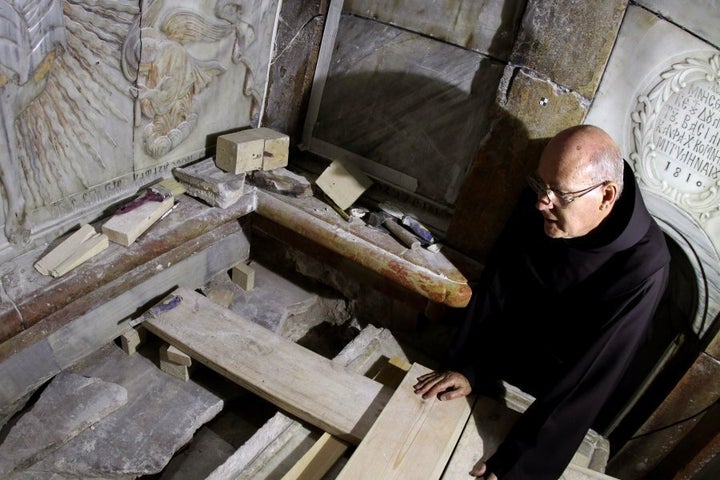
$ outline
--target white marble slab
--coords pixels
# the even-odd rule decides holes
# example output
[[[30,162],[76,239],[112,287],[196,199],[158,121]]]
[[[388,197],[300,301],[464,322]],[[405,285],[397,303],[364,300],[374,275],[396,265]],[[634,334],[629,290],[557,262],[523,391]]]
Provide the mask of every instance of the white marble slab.
[[[720,29],[718,29],[718,21],[720,21],[720,3],[716,0],[695,0],[686,2],[674,0],[637,0],[637,3],[670,19],[684,28],[693,32],[707,41],[716,45],[720,44]]]
[[[720,109],[720,51],[683,29],[640,7],[629,5],[603,79],[584,123],[602,126],[618,141],[625,157],[634,168],[641,188],[646,194],[648,207],[670,237],[674,239],[697,268],[699,296],[699,309],[693,325],[698,333],[704,333],[720,309],[720,279]]]

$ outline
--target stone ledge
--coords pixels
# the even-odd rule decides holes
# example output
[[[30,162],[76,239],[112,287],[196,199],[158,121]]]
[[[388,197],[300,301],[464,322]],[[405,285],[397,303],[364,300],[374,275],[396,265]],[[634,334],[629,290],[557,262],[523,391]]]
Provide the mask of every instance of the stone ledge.
[[[356,263],[361,265],[433,301],[453,307],[463,307],[469,302],[471,291],[466,278],[441,252],[433,253],[422,248],[408,249],[384,232],[368,227],[359,219],[349,222],[344,220],[326,204],[314,197],[292,198],[258,190],[258,205],[256,213],[325,247]]]

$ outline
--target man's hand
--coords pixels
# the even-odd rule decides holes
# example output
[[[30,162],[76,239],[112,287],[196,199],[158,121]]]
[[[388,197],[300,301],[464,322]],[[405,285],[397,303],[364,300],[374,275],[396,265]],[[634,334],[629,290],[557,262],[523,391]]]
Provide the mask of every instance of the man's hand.
[[[449,371],[443,372],[432,372],[421,376],[417,378],[418,383],[414,384],[414,392],[426,399],[436,396],[441,401],[464,397],[471,393],[471,387],[467,378],[463,375],[457,372]]]

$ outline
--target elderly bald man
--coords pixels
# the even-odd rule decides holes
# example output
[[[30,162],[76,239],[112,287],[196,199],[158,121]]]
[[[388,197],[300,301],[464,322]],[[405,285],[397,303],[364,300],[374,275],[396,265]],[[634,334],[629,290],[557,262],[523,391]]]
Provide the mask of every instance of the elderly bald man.
[[[470,475],[493,480],[553,480],[559,478],[583,439],[622,380],[637,352],[650,335],[654,314],[667,283],[670,258],[663,234],[647,211],[630,167],[623,161],[619,148],[608,134],[596,126],[582,125],[563,130],[550,140],[543,151],[537,170],[528,180],[529,186],[500,236],[477,285],[456,340],[447,358],[446,369],[419,377],[414,391],[421,396],[450,400],[468,395],[471,391],[496,393],[502,379],[537,397],[492,456],[473,465]]]

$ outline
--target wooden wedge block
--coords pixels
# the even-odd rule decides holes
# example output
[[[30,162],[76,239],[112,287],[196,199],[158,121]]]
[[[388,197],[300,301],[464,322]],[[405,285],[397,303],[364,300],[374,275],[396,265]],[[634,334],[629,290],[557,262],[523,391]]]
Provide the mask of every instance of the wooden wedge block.
[[[245,130],[234,133],[218,136],[216,147],[215,162],[217,167],[228,173],[234,174],[238,174],[255,170],[261,169],[263,165],[263,154],[265,146],[265,139],[252,133],[252,130]]]
[[[368,433],[357,448],[337,478],[338,480],[359,479],[384,479],[388,478],[433,480],[440,477],[471,412],[471,399],[466,398],[449,401],[441,401],[434,397],[426,400],[415,394],[413,388],[418,376],[431,371],[427,368],[418,364],[414,364]]]
[[[174,346],[167,344],[160,347],[160,358],[170,362],[188,367],[192,365],[191,357],[184,353]]]
[[[36,270],[44,275],[50,275],[54,277],[59,277],[81,264],[98,253],[106,249],[109,245],[108,237],[104,234],[98,233],[91,225],[85,224],[56,247],[50,252],[35,263],[34,266]]]
[[[190,355],[194,360],[204,364],[234,382],[292,414],[343,440],[356,444],[363,438],[389,398],[391,391],[380,384],[272,332],[230,310],[220,307],[202,295],[188,288],[178,288],[168,297],[146,313],[143,325],[151,332]]]
[[[166,212],[174,205],[174,197],[171,196],[160,202],[149,201],[125,213],[117,214],[112,217],[102,226],[102,230],[108,237],[113,242],[126,246],[131,244]]]
[[[365,175],[356,168],[348,163],[342,163],[338,161],[333,161],[316,180],[316,184],[340,209],[345,210],[353,204],[360,196],[368,188],[372,185],[372,181]]]

